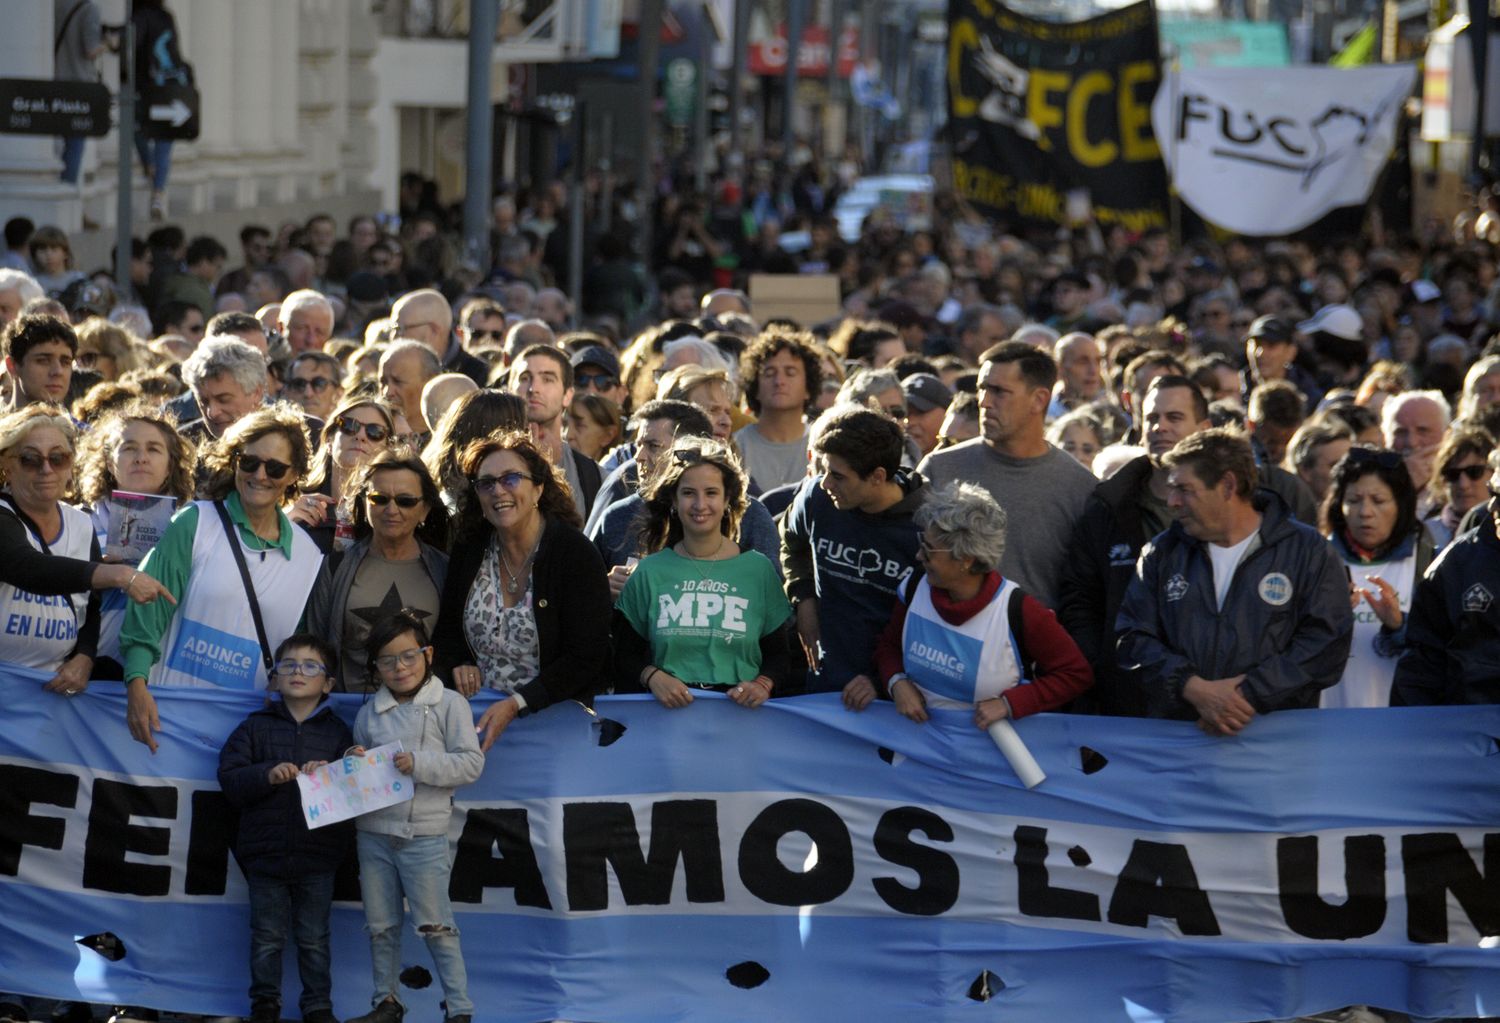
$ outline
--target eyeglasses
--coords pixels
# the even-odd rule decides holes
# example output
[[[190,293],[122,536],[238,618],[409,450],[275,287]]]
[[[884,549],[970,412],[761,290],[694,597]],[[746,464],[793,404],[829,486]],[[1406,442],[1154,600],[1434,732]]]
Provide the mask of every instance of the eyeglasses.
[[[273,459],[265,459],[261,457],[241,452],[236,456],[237,468],[248,476],[252,476],[263,467],[269,480],[279,480],[285,477],[292,469],[292,465]]]
[[[476,492],[482,495],[492,494],[499,486],[509,491],[514,491],[524,482],[535,482],[534,477],[519,471],[510,471],[497,476],[483,476],[473,479],[471,483]]]
[[[363,423],[346,416],[340,416],[335,421],[335,427],[343,436],[354,437],[362,430],[370,441],[378,443],[386,440],[390,435],[390,431],[385,425],[377,423]]]
[[[1395,451],[1356,446],[1350,449],[1345,458],[1352,465],[1374,465],[1386,469],[1392,469],[1404,464],[1403,456]]]
[[[918,552],[923,559],[930,559],[932,555],[939,552],[948,553],[952,553],[952,548],[936,547],[931,546],[924,537],[919,543]]]
[[[472,341],[480,341],[488,339],[492,339],[496,341],[503,341],[505,331],[496,329],[470,329],[469,336]]]
[[[299,661],[291,659],[285,659],[276,663],[275,670],[278,675],[288,676],[299,675],[306,678],[319,678],[327,675],[327,668],[321,663],[314,661]]]
[[[617,384],[617,377],[607,373],[590,374],[586,373],[576,373],[575,378],[575,386],[600,390],[610,389]]]
[[[431,648],[425,646],[404,651],[396,655],[382,655],[374,659],[374,665],[382,672],[390,672],[395,670],[398,664],[403,667],[414,667]]]
[[[322,394],[335,384],[328,377],[318,376],[311,379],[291,378],[286,381],[284,385],[287,390],[303,393],[310,391],[318,394]]]
[[[17,456],[20,466],[30,472],[39,472],[45,463],[51,467],[53,471],[60,473],[64,471],[72,464],[74,456],[71,452],[54,451],[45,456],[36,451],[24,451]]]
[[[1445,467],[1442,471],[1441,476],[1447,483],[1454,484],[1458,482],[1460,478],[1465,478],[1472,482],[1477,482],[1487,476],[1490,470],[1485,464],[1458,467],[1454,466]]]
[[[412,509],[423,502],[423,497],[407,494],[390,495],[373,491],[366,493],[365,497],[370,504],[379,507],[383,507],[394,501],[397,506],[402,509]]]
[[[898,422],[905,422],[908,418],[908,410],[906,406],[893,406],[887,407],[882,410]]]

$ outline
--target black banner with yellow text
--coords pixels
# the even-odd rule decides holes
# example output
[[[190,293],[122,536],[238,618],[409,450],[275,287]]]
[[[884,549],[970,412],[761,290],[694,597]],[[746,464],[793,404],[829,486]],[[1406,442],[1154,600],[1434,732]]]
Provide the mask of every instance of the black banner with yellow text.
[[[949,0],[948,90],[954,176],[957,192],[984,213],[1001,218],[1075,224],[1092,216],[1103,227],[1119,224],[1133,232],[1167,224],[1167,177],[1149,115],[1160,77],[1156,12],[1149,0],[1083,22],[1057,23],[1028,18],[989,0]]]

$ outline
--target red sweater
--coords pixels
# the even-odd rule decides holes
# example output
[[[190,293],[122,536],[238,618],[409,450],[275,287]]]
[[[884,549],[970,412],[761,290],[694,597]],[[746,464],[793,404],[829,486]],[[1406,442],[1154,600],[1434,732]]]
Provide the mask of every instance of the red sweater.
[[[1056,709],[1069,702],[1094,684],[1092,669],[1072,638],[1059,623],[1054,612],[1028,594],[1023,594],[1021,608],[1024,637],[1021,645],[1036,662],[1037,675],[1029,684],[1014,686],[1003,693],[1013,718]],[[908,606],[899,600],[877,642],[875,661],[880,687],[884,689],[890,678],[903,670],[902,638]],[[962,624],[988,605],[995,597],[1003,581],[998,572],[991,571],[986,577],[976,597],[957,603],[942,589],[931,587],[932,605],[943,620],[953,625]]]

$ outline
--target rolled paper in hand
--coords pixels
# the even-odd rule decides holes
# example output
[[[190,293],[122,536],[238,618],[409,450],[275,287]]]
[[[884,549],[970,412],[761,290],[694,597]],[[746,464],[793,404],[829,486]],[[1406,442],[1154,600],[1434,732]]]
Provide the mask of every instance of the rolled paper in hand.
[[[1000,719],[988,727],[988,734],[1003,754],[1018,777],[1028,789],[1036,787],[1047,777],[1027,748],[1009,719]]]

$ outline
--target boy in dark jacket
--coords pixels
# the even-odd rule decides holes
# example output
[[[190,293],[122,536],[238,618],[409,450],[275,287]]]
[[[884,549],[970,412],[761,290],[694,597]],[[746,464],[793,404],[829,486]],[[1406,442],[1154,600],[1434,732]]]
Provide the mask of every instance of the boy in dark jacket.
[[[353,832],[351,821],[309,831],[305,822],[296,777],[342,756],[354,743],[351,730],[324,700],[332,688],[336,654],[324,640],[309,634],[294,634],[278,647],[272,685],[281,695],[240,724],[221,750],[218,778],[225,795],[241,812],[234,850],[248,883],[251,912],[251,1023],[276,1023],[280,1019],[281,953],[288,931],[294,935],[303,990],[299,1005],[304,1023],[337,1023],[332,1013],[329,922],[335,872],[348,851]]]

